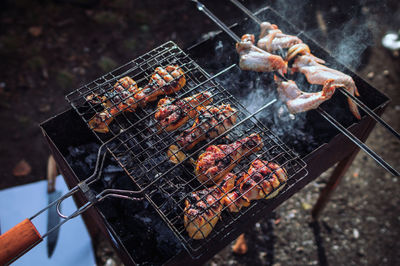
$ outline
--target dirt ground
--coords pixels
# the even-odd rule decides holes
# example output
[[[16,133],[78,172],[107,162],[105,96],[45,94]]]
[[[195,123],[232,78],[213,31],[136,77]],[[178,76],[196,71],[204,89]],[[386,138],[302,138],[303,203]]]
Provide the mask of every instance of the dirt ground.
[[[196,41],[200,35],[217,28],[211,22],[198,13],[189,1],[139,1],[117,0],[110,1],[82,0],[34,1],[12,0],[0,2],[0,119],[2,123],[0,134],[0,189],[35,181],[45,178],[46,162],[49,152],[40,130],[39,123],[68,108],[64,96],[69,92],[139,55],[169,40],[173,40],[182,47],[186,47]],[[214,257],[208,265],[400,265],[399,244],[400,214],[400,194],[399,179],[390,175],[361,151],[345,176],[318,223],[311,223],[310,210],[329,176],[329,171],[285,203],[271,217],[248,229],[249,251],[245,256],[233,255],[229,247]],[[364,17],[368,24],[371,40],[365,62],[356,70],[358,74],[393,100],[382,117],[400,132],[400,78],[399,57],[383,48],[380,41],[387,30],[400,30],[400,7],[398,1],[383,2],[371,1],[361,1],[361,5],[352,6],[354,1],[329,1],[323,6],[316,1],[306,1],[303,7],[329,17],[339,11],[346,18],[355,10]],[[366,143],[395,167],[400,170],[400,142],[377,125]],[[233,21],[239,13],[228,1],[206,1],[226,22]],[[331,30],[336,29],[335,20],[327,20],[327,33],[308,32],[328,48],[333,50]],[[318,25],[317,13],[308,13],[311,22],[291,21],[300,26]],[[253,9],[261,7],[264,1],[247,1],[247,5]],[[283,1],[272,1],[272,5],[279,8],[287,2]]]

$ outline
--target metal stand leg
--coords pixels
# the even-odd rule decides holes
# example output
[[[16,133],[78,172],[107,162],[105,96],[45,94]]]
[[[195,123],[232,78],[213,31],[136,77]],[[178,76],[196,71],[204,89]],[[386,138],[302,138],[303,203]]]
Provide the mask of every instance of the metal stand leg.
[[[340,182],[342,178],[354,160],[360,149],[355,145],[352,153],[340,161],[334,170],[334,171],[330,177],[326,186],[321,192],[317,201],[312,211],[312,219],[317,220],[330,198],[332,194]],[[371,119],[365,129],[363,133],[359,136],[360,141],[365,142],[374,127],[376,123],[375,121]],[[382,115],[384,108],[379,110],[375,110],[377,115]]]
[[[325,187],[321,192],[317,201],[312,211],[312,219],[317,220],[320,214],[323,210],[330,198],[332,194],[340,182],[342,178],[354,160],[360,149],[355,149],[352,153],[341,161],[339,163],[334,170],[327,183]]]

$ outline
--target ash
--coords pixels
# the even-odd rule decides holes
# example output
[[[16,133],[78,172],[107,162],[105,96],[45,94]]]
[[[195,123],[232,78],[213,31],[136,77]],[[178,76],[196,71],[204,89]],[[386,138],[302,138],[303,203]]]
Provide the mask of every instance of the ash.
[[[110,198],[96,205],[101,213],[102,213],[134,260],[138,263],[145,265],[156,265],[164,263],[169,259],[180,252],[183,249],[178,240],[149,202],[145,199],[141,201],[132,201],[114,198]],[[69,147],[66,159],[81,181],[93,173],[97,157],[97,153],[99,145],[94,143],[90,143],[76,147]],[[133,182],[113,158],[107,158],[105,162],[103,172],[100,180],[93,184],[92,189],[98,193],[107,188],[131,190],[137,190]],[[173,198],[167,199],[166,195],[156,191],[155,198],[164,202],[162,207],[166,209],[172,209],[174,205]],[[163,186],[163,190],[169,191],[173,185],[173,182],[166,182]],[[176,187],[172,187],[174,192]]]

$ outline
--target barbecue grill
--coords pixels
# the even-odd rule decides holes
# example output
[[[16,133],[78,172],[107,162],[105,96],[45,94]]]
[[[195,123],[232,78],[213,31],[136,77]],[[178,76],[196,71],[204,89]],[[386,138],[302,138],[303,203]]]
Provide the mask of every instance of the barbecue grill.
[[[67,97],[78,114],[88,126],[91,117],[100,111],[95,110],[99,103],[85,107],[89,95],[95,94],[101,97],[119,79],[128,75],[140,85],[141,81],[147,82],[157,66],[178,65],[183,69],[187,82],[186,86],[176,93],[179,98],[206,90],[212,95],[214,105],[228,104],[237,109],[238,123],[214,140],[207,141],[193,152],[189,152],[186,159],[176,165],[172,163],[167,155],[168,148],[175,143],[179,131],[168,132],[160,128],[153,118],[155,113],[156,103],[149,104],[140,110],[131,113],[133,118],[124,113],[114,117],[115,122],[110,123],[110,134],[99,133],[93,130],[93,132],[138,187],[138,189],[153,206],[180,240],[191,255],[195,258],[203,254],[206,248],[216,237],[221,238],[230,233],[236,220],[253,208],[257,208],[257,202],[235,215],[224,215],[210,236],[200,241],[189,238],[183,225],[182,215],[184,211],[184,201],[189,193],[207,188],[205,184],[198,182],[192,167],[187,165],[189,158],[198,158],[200,151],[205,149],[208,145],[216,143],[224,143],[228,140],[238,140],[253,133],[260,134],[263,141],[262,151],[258,152],[257,156],[263,160],[274,161],[286,169],[289,177],[289,187],[293,177],[304,169],[305,163],[252,115],[223,87],[211,79],[209,75],[173,42],[168,42],[95,81],[71,93]],[[246,171],[256,155],[246,156],[242,154],[244,158],[240,163],[238,171]],[[196,105],[191,108],[200,107]],[[187,126],[193,123],[189,122]]]
[[[142,56],[68,95],[67,100],[73,105],[71,109],[44,122],[41,127],[69,187],[73,187],[90,175],[96,167],[97,154],[112,154],[105,162],[102,178],[90,187],[96,194],[108,189],[133,191],[139,201],[130,202],[122,199],[110,199],[88,209],[84,216],[87,223],[96,222],[96,226],[108,237],[126,265],[146,262],[155,263],[180,264],[205,261],[263,216],[275,208],[338,161],[337,177],[348,167],[358,150],[344,135],[336,133],[335,129],[311,110],[307,115],[303,131],[311,130],[315,136],[311,143],[297,140],[297,134],[289,135],[275,130],[274,120],[264,115],[257,119],[256,112],[251,113],[242,104],[244,83],[254,74],[244,73],[230,65],[237,62],[232,42],[223,32],[191,47],[184,51],[172,42],[165,43]],[[158,129],[154,119],[155,102],[133,112],[120,111],[109,126],[109,133],[105,134],[87,129],[92,116],[102,111],[102,103],[88,104],[87,95],[108,95],[112,86],[122,77],[128,75],[140,84],[145,84],[153,73],[155,66],[179,65],[184,71],[188,84],[175,94],[176,99],[206,90],[212,92],[214,104],[229,103],[238,110],[238,124],[213,140],[202,143],[193,151],[189,152],[182,163],[172,164],[165,152],[176,140],[177,133]],[[187,194],[207,187],[197,181],[189,163],[189,158],[196,158],[207,145],[232,142],[252,133],[259,133],[262,137],[264,145],[260,153],[243,158],[235,171],[245,171],[252,160],[258,156],[263,159],[276,162],[286,169],[289,178],[285,187],[275,198],[265,201],[256,201],[236,214],[223,211],[222,218],[209,236],[202,240],[189,239],[183,225],[184,199]],[[304,35],[298,36],[308,43],[317,56],[322,57],[353,77],[361,92],[363,102],[378,114],[383,112],[389,99],[336,61],[326,52]],[[336,115],[336,119],[363,141],[367,138],[376,122],[365,115],[361,121],[356,121],[349,115],[344,115],[344,97],[337,95],[322,107]],[[269,7],[258,12],[263,19],[274,22],[287,32],[295,34],[295,29]],[[160,231],[151,241],[160,243],[150,243],[146,236],[129,232],[133,227],[156,226]],[[245,20],[231,28],[241,34],[250,28],[255,28],[251,21]],[[81,206],[91,199],[93,194],[77,191],[76,200]],[[141,245],[156,246],[157,257],[146,254],[140,254]],[[230,76],[228,85],[223,73],[210,75],[227,68],[237,74],[234,79]],[[222,50],[226,57],[217,63],[210,59]],[[265,87],[270,86],[269,77],[262,78]],[[273,103],[262,108],[261,115]],[[117,106],[119,102],[113,100],[112,105]],[[142,243],[134,245],[133,240]],[[339,144],[343,149],[335,149]],[[289,147],[295,147],[295,153]],[[138,196],[145,196],[141,201]]]

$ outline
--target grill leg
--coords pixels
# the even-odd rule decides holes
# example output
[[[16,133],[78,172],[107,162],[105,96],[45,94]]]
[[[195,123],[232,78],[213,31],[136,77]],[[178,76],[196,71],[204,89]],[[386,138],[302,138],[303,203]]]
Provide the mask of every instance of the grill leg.
[[[331,196],[334,191],[340,182],[342,178],[354,160],[360,149],[353,144],[349,144],[354,146],[354,150],[348,156],[341,160],[334,170],[334,171],[330,177],[326,186],[321,192],[317,201],[313,208],[312,212],[312,216],[313,220],[317,220],[325,207]],[[368,117],[366,126],[362,129],[359,129],[363,132],[358,138],[363,142],[365,142],[374,127],[376,123],[372,118]],[[381,108],[377,108],[375,111],[378,116],[382,115],[386,106],[386,105]]]
[[[312,211],[312,217],[315,221],[318,219],[321,212],[322,212],[330,198],[332,194],[340,182],[342,178],[354,160],[360,149],[355,149],[351,154],[340,161],[334,170],[328,181],[327,185],[325,187],[321,192],[317,201]]]

